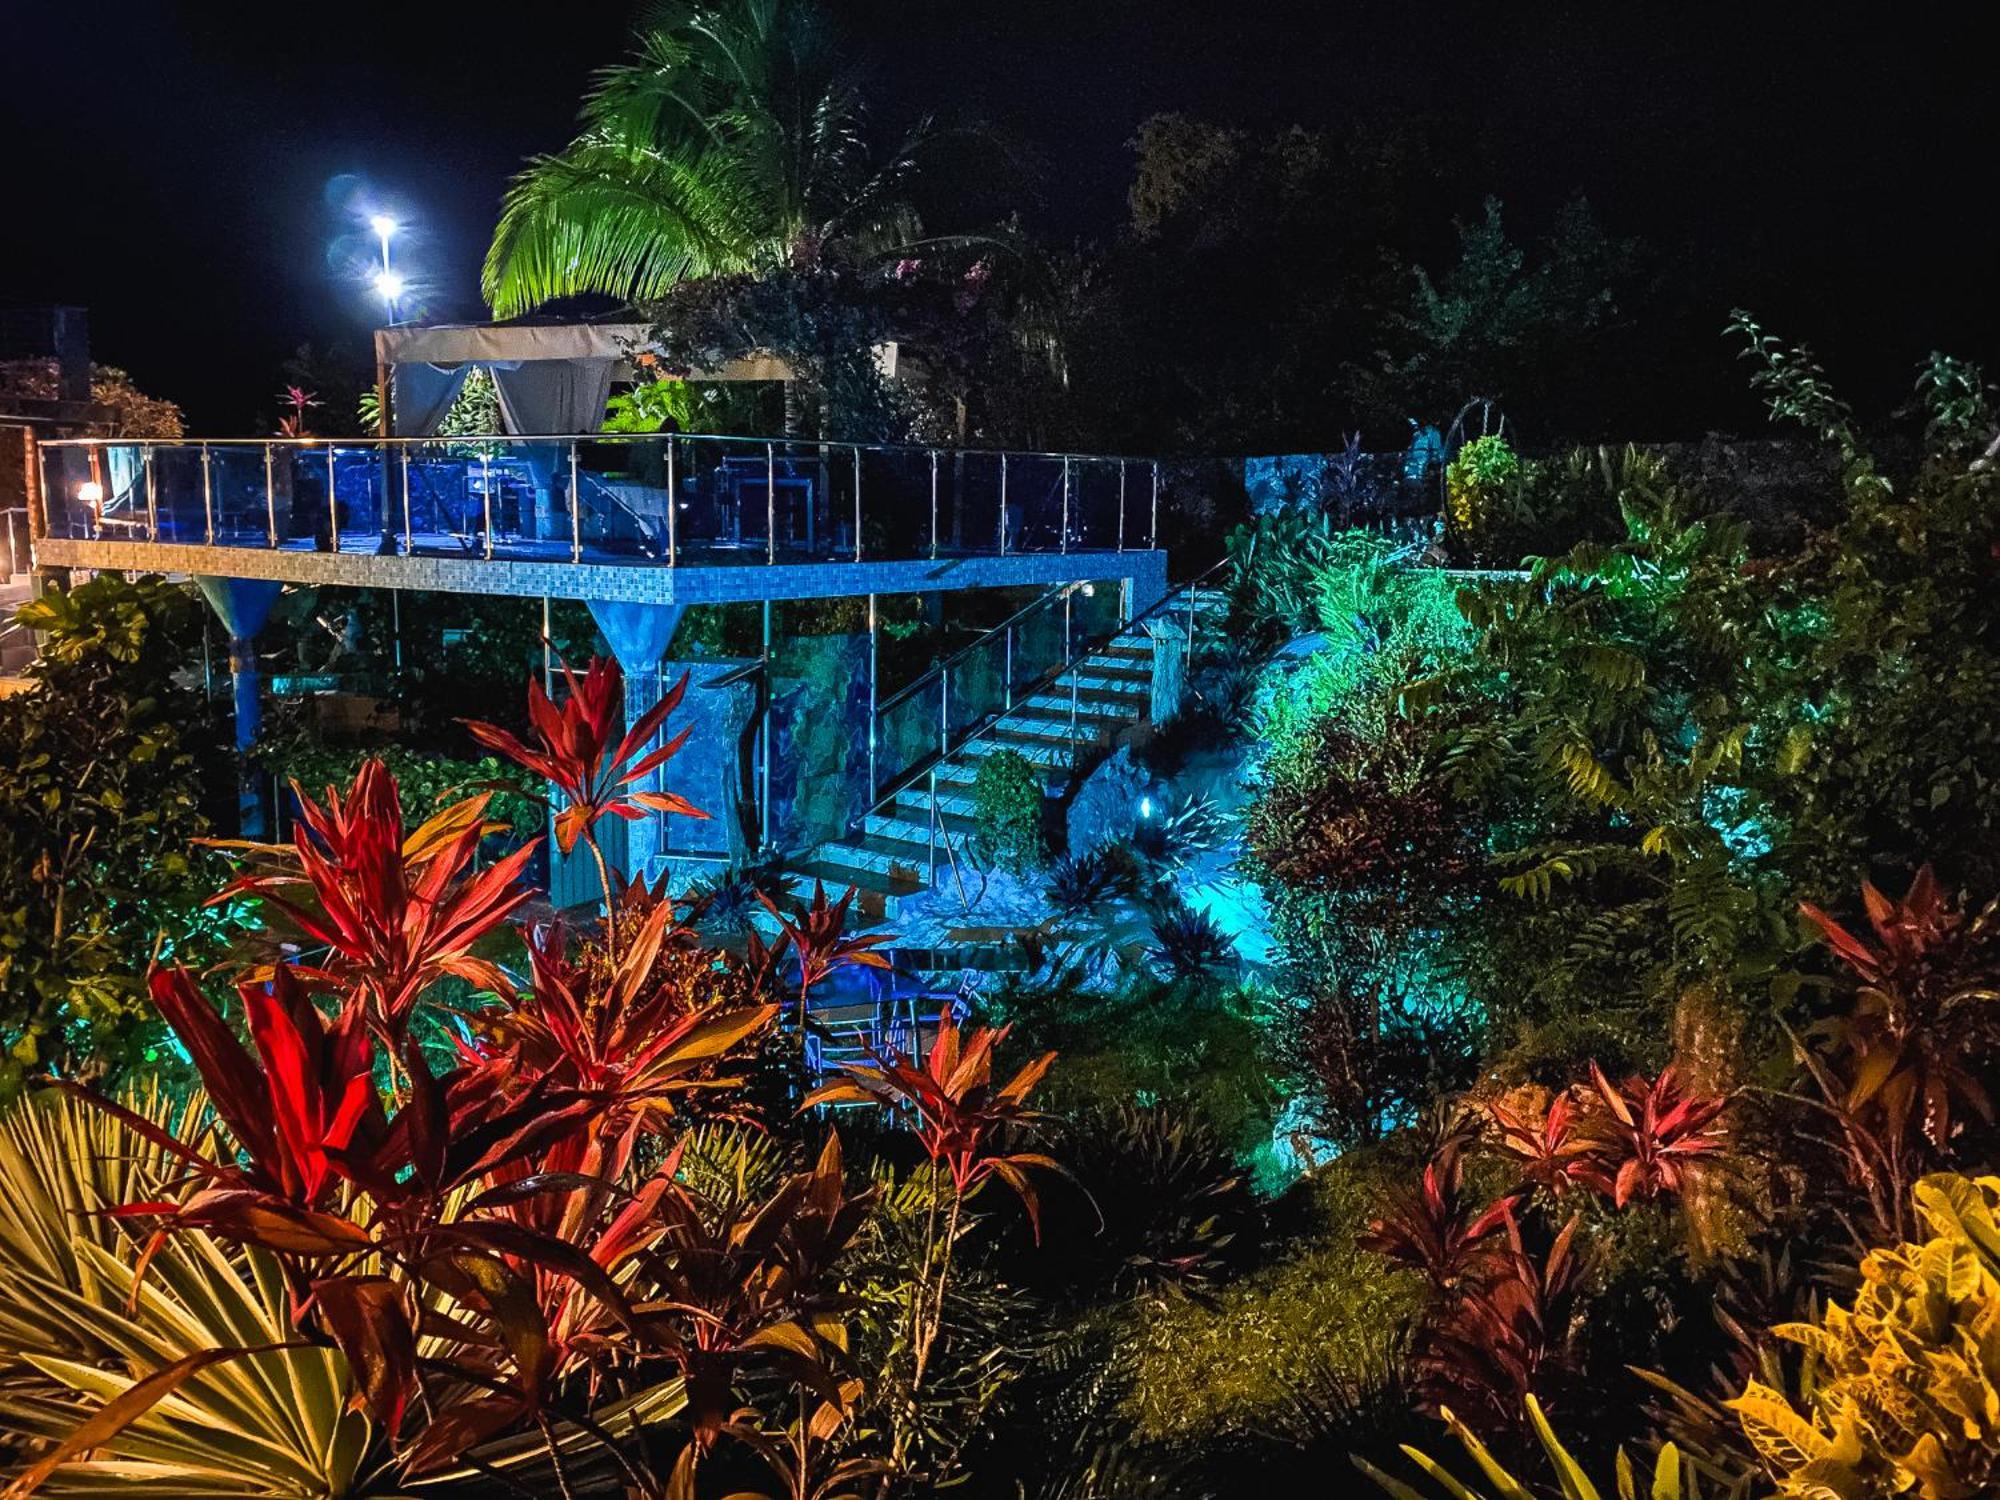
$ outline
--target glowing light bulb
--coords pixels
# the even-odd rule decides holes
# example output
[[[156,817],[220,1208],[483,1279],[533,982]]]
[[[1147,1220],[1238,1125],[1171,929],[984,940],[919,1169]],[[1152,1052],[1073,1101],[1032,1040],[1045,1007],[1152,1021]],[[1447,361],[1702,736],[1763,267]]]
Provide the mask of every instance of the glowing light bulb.
[[[376,273],[373,279],[373,288],[385,301],[394,302],[400,299],[405,289],[405,282],[401,275],[393,271],[385,269]]]

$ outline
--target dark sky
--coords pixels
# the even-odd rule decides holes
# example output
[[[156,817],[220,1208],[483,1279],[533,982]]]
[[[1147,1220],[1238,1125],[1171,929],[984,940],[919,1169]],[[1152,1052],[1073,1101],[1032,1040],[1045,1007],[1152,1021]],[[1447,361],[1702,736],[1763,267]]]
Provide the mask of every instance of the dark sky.
[[[1782,332],[1811,340],[1862,401],[1894,399],[1916,357],[1935,344],[1989,356],[2000,342],[2000,242],[1990,209],[2000,121],[1990,62],[1969,14],[1911,6],[1743,5],[1329,3],[1303,7],[1248,0],[829,0],[857,50],[870,62],[884,117],[931,113],[993,122],[1047,168],[1039,187],[995,195],[1058,240],[1107,235],[1121,219],[1134,126],[1168,108],[1244,125],[1330,127],[1393,113],[1430,117],[1463,158],[1444,208],[1465,213],[1490,189],[1528,221],[1584,190],[1614,232],[1640,235],[1700,281],[1702,318],[1749,298]],[[74,302],[91,308],[96,354],[186,406],[197,429],[216,433],[270,407],[283,353],[305,338],[362,350],[373,309],[349,263],[365,250],[340,202],[379,199],[413,223],[398,253],[440,315],[476,313],[475,271],[507,174],[529,153],[562,145],[590,70],[621,52],[633,6],[587,0],[530,6],[352,0],[333,6],[0,0],[0,302]]]

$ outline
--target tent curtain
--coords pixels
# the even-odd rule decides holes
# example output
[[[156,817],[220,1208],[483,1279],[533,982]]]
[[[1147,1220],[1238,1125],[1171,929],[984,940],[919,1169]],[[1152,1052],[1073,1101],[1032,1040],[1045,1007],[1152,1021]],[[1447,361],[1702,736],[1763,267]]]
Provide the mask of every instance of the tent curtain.
[[[469,375],[471,366],[463,364],[447,367],[425,364],[402,364],[394,367],[392,377],[392,407],[393,431],[396,436],[431,436],[438,430]]]
[[[602,428],[616,361],[605,357],[491,363],[504,427],[511,434],[557,434],[594,432]]]

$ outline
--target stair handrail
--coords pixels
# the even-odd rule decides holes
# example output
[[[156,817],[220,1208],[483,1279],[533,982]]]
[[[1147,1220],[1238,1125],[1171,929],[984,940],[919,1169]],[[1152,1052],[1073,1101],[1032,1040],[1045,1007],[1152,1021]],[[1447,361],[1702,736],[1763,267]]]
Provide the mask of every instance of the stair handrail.
[[[886,712],[912,696],[934,679],[939,679],[954,666],[982,648],[994,637],[1040,609],[1083,587],[1084,579],[1052,587],[996,624],[983,631],[969,643],[937,661],[924,673],[903,688],[883,699],[876,706],[877,715]]]
[[[888,804],[930,770],[987,733],[1012,710],[1014,698],[1032,697],[1052,682],[1073,671],[1110,642],[1177,606],[1182,595],[1186,595],[1190,649],[1194,635],[1194,607],[1197,590],[1208,580],[1233,562],[1226,555],[1163,595],[1153,605],[1106,631],[1085,638],[1082,644],[1069,649],[1063,660],[1048,668],[1020,688],[1011,687],[1007,705],[976,720],[954,743],[947,730],[941,733],[939,751],[874,792],[870,811]],[[1086,586],[1087,579],[1054,587],[952,654],[903,689],[876,705],[875,719],[936,679],[948,686],[951,666],[979,649],[1028,614]]]

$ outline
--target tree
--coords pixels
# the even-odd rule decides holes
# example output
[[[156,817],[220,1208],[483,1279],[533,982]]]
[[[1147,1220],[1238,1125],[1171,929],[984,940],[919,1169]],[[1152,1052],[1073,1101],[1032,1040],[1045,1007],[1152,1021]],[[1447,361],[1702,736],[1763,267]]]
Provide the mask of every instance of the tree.
[[[1608,238],[1583,198],[1564,206],[1533,256],[1505,233],[1500,200],[1488,197],[1479,220],[1458,224],[1458,258],[1439,274],[1411,264],[1409,301],[1385,314],[1380,371],[1360,373],[1358,389],[1386,410],[1433,418],[1446,417],[1467,399],[1483,397],[1538,411],[1577,380],[1577,366],[1619,315],[1619,290],[1629,282],[1637,243]]]
[[[90,401],[102,410],[99,436],[130,439],[178,439],[185,434],[185,418],[177,403],[143,393],[125,370],[103,365],[92,365]],[[7,398],[48,401],[57,399],[60,387],[57,367],[54,360],[25,360],[0,363],[0,405]]]
[[[148,961],[168,952],[189,963],[202,963],[230,924],[228,914],[204,914],[202,901],[214,887],[211,857],[189,844],[211,828],[204,806],[203,770],[230,763],[197,691],[180,680],[201,607],[187,590],[152,577],[130,583],[107,573],[67,593],[53,593],[20,609],[20,623],[46,633],[42,654],[29,673],[35,688],[0,705],[0,917],[0,1091],[40,1063],[95,1072],[113,1071],[145,1046],[157,1023],[144,991]]]
[[[602,70],[582,109],[582,130],[562,152],[535,158],[510,188],[484,266],[483,287],[497,314],[517,314],[556,297],[599,292],[646,305],[686,280],[813,264],[834,240],[873,236],[908,219],[896,191],[912,165],[908,147],[877,161],[866,148],[863,99],[810,0],[731,0],[718,10],[668,5],[645,27],[632,59]]]

